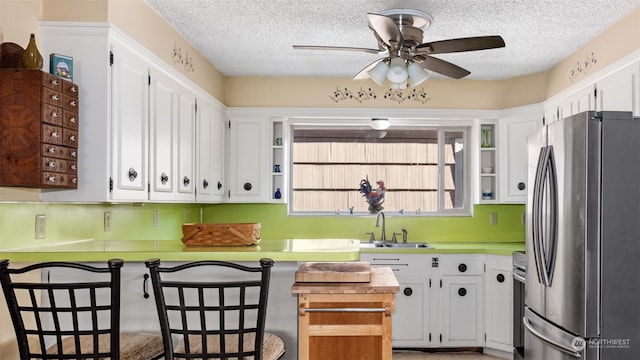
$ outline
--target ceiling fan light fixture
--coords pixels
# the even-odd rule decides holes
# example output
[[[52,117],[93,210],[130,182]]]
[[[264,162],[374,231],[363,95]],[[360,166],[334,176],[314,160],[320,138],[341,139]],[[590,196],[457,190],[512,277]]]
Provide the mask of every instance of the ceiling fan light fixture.
[[[421,84],[429,78],[430,74],[418,64],[412,61],[408,66],[408,75],[411,82],[412,86],[417,86]]]
[[[387,79],[393,83],[402,83],[406,81],[408,77],[408,73],[404,59],[399,57],[395,57],[390,62],[389,70],[387,73]]]
[[[390,123],[389,119],[385,118],[372,118],[370,122],[370,125],[373,129],[378,130],[385,130],[389,128],[390,124]]]
[[[371,79],[375,82],[380,86],[382,86],[386,78],[389,68],[388,64],[384,61],[380,61],[371,69],[367,72]]]

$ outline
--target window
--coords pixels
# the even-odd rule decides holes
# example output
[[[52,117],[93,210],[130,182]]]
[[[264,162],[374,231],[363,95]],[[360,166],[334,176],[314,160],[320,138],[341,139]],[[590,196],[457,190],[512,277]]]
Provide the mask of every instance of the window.
[[[379,186],[375,182],[384,181],[385,193],[383,206],[385,212],[410,215],[470,214],[469,205],[470,192],[467,166],[469,162],[467,141],[468,127],[411,127],[379,131],[363,127],[309,126],[293,125],[291,131],[292,137],[291,158],[291,191],[289,205],[291,214],[365,214],[369,212],[369,205],[360,190],[360,182],[367,179],[374,189]]]

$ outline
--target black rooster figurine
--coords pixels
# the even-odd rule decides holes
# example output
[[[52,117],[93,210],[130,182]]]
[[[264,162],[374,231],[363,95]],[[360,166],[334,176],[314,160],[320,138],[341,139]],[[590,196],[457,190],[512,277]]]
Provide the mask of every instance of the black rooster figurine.
[[[373,190],[367,176],[365,179],[361,180],[360,185],[360,192],[365,198],[369,205],[368,210],[370,214],[375,214],[383,210],[384,208],[382,205],[384,201],[385,191],[386,190],[384,181],[380,180],[375,183],[379,186],[376,190]]]

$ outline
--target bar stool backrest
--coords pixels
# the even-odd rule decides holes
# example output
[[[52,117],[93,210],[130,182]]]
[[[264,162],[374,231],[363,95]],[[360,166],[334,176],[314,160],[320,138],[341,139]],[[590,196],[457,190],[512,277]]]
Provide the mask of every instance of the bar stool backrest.
[[[96,267],[84,264],[69,262],[45,262],[14,269],[9,269],[9,260],[0,260],[0,280],[16,334],[21,360],[36,359],[89,359],[108,358],[112,360],[120,360],[120,283],[123,260],[114,259],[107,261],[108,267]],[[78,273],[79,282],[56,282],[56,274],[61,271],[65,272],[65,278],[69,278],[68,274]],[[25,280],[25,276],[34,279],[34,273],[38,280]],[[83,354],[78,351],[82,346]],[[43,277],[37,276],[39,272]]]

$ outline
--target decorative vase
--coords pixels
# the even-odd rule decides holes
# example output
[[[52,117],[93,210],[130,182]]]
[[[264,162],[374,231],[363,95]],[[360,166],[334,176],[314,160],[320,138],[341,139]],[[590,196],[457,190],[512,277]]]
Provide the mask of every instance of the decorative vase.
[[[34,33],[30,34],[30,39],[28,45],[25,50],[23,57],[23,66],[28,69],[41,69],[43,65],[43,59],[36,45]]]
[[[281,199],[282,194],[281,193],[280,188],[277,188],[274,194],[274,198],[277,199]]]
[[[483,129],[482,132],[482,142],[481,147],[486,148],[487,148],[491,147],[489,138],[490,136],[490,131],[487,129]]]

